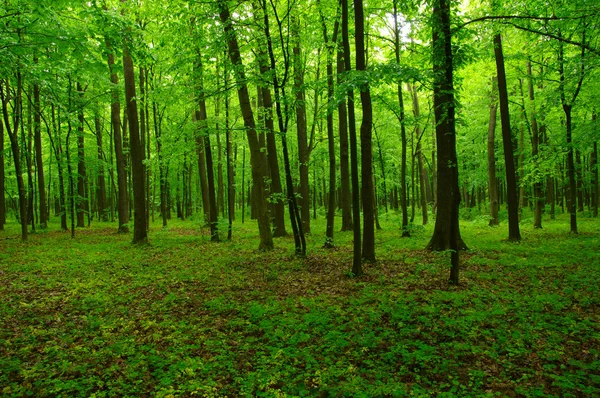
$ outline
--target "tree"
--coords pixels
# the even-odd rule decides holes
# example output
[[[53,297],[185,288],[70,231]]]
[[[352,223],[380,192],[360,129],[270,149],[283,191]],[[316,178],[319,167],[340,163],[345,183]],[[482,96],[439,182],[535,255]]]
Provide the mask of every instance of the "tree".
[[[458,163],[456,149],[455,110],[456,106],[454,96],[453,71],[453,59],[450,24],[450,0],[435,0],[433,8],[432,30],[433,36],[433,90],[434,110],[436,126],[437,151],[438,195],[437,200],[438,208],[434,232],[427,248],[433,250],[451,250],[451,263],[450,282],[456,285],[459,281],[459,251],[466,248],[460,236],[459,223],[459,216],[460,192],[458,182]]]
[[[495,135],[497,116],[497,110],[498,106],[497,97],[497,79],[495,76],[492,80],[492,86],[490,98],[488,131],[487,140],[488,188],[490,204],[490,215],[489,226],[495,226],[499,224],[498,215],[499,208],[498,193],[498,184],[496,176],[495,142]]]
[[[520,241],[521,237],[519,228],[517,187],[511,129],[510,125],[509,106],[506,77],[502,47],[502,39],[500,34],[494,35],[494,49],[497,71],[500,114],[505,163],[507,194],[509,234],[508,241]]]
[[[259,250],[271,250],[273,247],[273,242],[266,202],[265,187],[264,178],[267,174],[266,165],[266,157],[260,146],[256,129],[253,112],[251,107],[243,64],[240,52],[236,33],[233,27],[230,11],[226,0],[218,0],[217,3],[220,19],[223,24],[224,33],[227,44],[229,57],[233,66],[234,76],[238,86],[238,96],[243,116],[248,142],[250,149],[253,186],[258,199],[255,204],[257,212],[257,220],[259,229],[260,239]]]
[[[136,244],[147,242],[146,207],[145,200],[145,181],[144,150],[140,138],[134,70],[133,60],[130,54],[131,38],[126,36],[123,43],[123,62],[125,93],[129,130],[133,187],[134,221],[134,232],[133,243]]]

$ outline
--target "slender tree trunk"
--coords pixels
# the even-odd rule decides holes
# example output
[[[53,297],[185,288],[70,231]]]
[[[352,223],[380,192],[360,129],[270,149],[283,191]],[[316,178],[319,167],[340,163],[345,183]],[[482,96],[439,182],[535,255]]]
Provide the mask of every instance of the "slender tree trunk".
[[[102,139],[102,131],[100,118],[97,114],[95,118],[95,125],[97,145],[98,155],[98,161],[97,194],[97,205],[99,216],[101,221],[108,221],[108,211],[106,201],[106,188],[104,172],[103,144]]]
[[[273,102],[269,86],[272,82],[271,70],[269,66],[268,53],[262,45],[258,50],[258,54],[257,58],[261,75],[264,80],[258,89],[260,98],[264,109],[264,121],[266,129],[267,158],[271,182],[271,188],[273,215],[273,237],[280,237],[288,235],[285,228],[285,206],[284,195],[281,181],[277,148],[275,136],[275,130],[273,116]],[[255,5],[255,20],[260,24],[260,13],[264,13],[261,8]],[[262,28],[266,29],[266,25]]]
[[[31,223],[32,232],[35,232],[35,188],[33,173],[33,162],[32,158],[33,152],[33,144],[32,113],[31,101],[27,101],[27,106],[28,124],[27,122],[28,131],[27,138],[25,135],[25,123],[21,123],[21,129],[22,141],[24,145],[22,152],[27,169],[27,176],[28,208],[27,212],[28,216],[28,223]],[[28,91],[28,98],[32,97],[31,86]],[[24,115],[20,116],[24,121]],[[22,107],[20,112],[23,112]]]
[[[106,44],[109,50],[107,57],[112,86],[111,103],[111,118],[117,173],[118,197],[117,204],[118,220],[119,224],[118,229],[118,233],[129,233],[128,193],[127,195],[127,177],[125,157],[123,151],[123,138],[121,133],[120,109],[120,105],[118,85],[118,78],[115,67],[114,54],[110,52],[110,45],[107,39]]]
[[[230,242],[232,238],[232,226],[235,215],[235,189],[234,168],[234,164],[232,160],[232,140],[229,122],[229,96],[227,90],[225,93],[225,126],[226,134],[227,178],[227,184],[228,218],[228,236],[227,238]],[[229,72],[226,68],[224,74],[224,83],[225,87],[228,87],[228,78]]]
[[[494,38],[495,53],[498,81],[500,113],[506,172],[507,194],[509,232],[508,241],[520,241],[521,239],[518,218],[518,197],[514,158],[511,129],[510,124],[509,107],[506,77],[502,47],[502,42],[501,35],[497,34]]]
[[[342,224],[341,231],[348,231],[353,230],[351,199],[350,180],[348,144],[348,126],[346,104],[346,100],[342,98],[338,103],[338,131],[340,139],[340,167],[341,189],[341,197],[340,199],[342,211]],[[345,71],[343,45],[337,50],[337,82],[339,86],[342,82],[342,76]]]
[[[356,134],[354,94],[353,89],[348,89],[347,95],[348,97],[348,120],[350,143],[350,156],[351,172],[352,194],[353,234],[353,260],[352,273],[356,276],[360,276],[363,274],[361,252],[360,211],[360,197],[358,171],[358,152],[356,138]],[[344,65],[346,71],[351,71],[350,45],[348,28],[349,22],[348,0],[340,0],[342,7],[342,34],[344,53]]]
[[[539,155],[540,133],[538,125],[534,91],[533,84],[533,77],[532,73],[531,62],[527,62],[528,84],[528,92],[532,107],[531,123],[532,137],[532,154],[535,172],[539,172]],[[542,190],[542,180],[537,176],[533,183],[534,201],[534,228],[542,228],[542,213],[544,205],[544,198]]]
[[[310,196],[309,173],[309,149],[307,133],[306,108],[306,104],[304,90],[304,73],[300,43],[299,27],[294,23],[295,41],[293,51],[293,61],[294,83],[296,119],[298,142],[298,154],[300,179],[299,196],[299,203],[302,222],[303,232],[310,233],[311,229],[310,222]]]
[[[499,208],[498,187],[496,173],[495,144],[495,134],[497,119],[497,110],[498,106],[497,97],[497,79],[495,76],[492,81],[491,100],[489,108],[490,108],[490,114],[488,127],[487,144],[488,177],[488,187],[490,203],[490,215],[489,226],[495,226],[499,224],[498,215]]]
[[[425,225],[428,223],[427,196],[427,184],[428,186],[427,172],[424,165],[421,141],[423,134],[419,124],[420,110],[418,95],[415,85],[409,87],[412,95],[413,109],[413,113],[416,120],[416,134],[418,141],[417,140],[416,154],[418,163],[420,186],[420,198],[422,214],[422,224]]]
[[[238,85],[238,96],[242,112],[251,155],[251,163],[253,182],[255,190],[259,199],[256,204],[258,217],[257,218],[259,228],[260,240],[259,250],[269,250],[273,248],[273,240],[270,228],[270,224],[268,212],[266,204],[266,196],[264,178],[267,174],[267,163],[265,154],[261,150],[256,129],[253,112],[251,106],[246,82],[246,78],[238,44],[237,36],[233,27],[228,6],[226,0],[217,0],[220,18],[226,34],[229,57],[233,66],[236,81]]]
[[[131,43],[126,39],[123,46],[123,55],[124,77],[125,89],[129,127],[129,140],[130,144],[134,202],[134,235],[132,243],[136,244],[147,242],[147,234],[145,193],[145,176],[144,155],[144,148],[141,143],[139,125],[136,95],[136,88],[133,62],[129,50]]]
[[[399,106],[399,118],[401,133],[401,143],[402,147],[401,154],[401,174],[400,183],[401,187],[400,192],[400,204],[402,212],[402,237],[410,237],[410,231],[408,228],[408,214],[407,191],[406,177],[407,157],[407,146],[406,131],[404,113],[404,105],[402,87],[402,81],[397,81],[397,94]],[[400,28],[398,22],[397,0],[394,0],[393,6],[394,8],[394,44],[396,63],[400,64]]]
[[[4,226],[6,222],[6,212],[5,189],[5,176],[4,153],[4,122],[0,120],[0,231],[4,231]],[[0,81],[0,86],[2,83]]]
[[[326,239],[324,247],[330,248],[334,248],[334,224],[336,207],[335,204],[336,182],[336,162],[333,119],[334,92],[333,59],[338,30],[338,22],[336,21],[332,37],[330,42],[327,30],[327,26],[321,10],[319,10],[321,17],[322,30],[327,53],[326,55],[327,85],[328,104],[327,109],[327,130],[328,144],[329,166],[329,192],[327,212]]]
[[[77,82],[77,90],[80,102],[78,105],[78,109],[77,113],[78,117],[77,134],[77,198],[76,202],[77,210],[77,227],[85,227],[86,199],[85,190],[86,178],[84,140],[84,122],[83,99],[84,91],[80,82]]]
[[[28,241],[27,193],[23,179],[21,164],[21,157],[18,139],[18,131],[21,120],[22,98],[22,85],[21,72],[17,69],[17,85],[14,102],[14,106],[12,128],[8,109],[8,105],[10,93],[10,88],[7,79],[4,83],[0,82],[0,92],[2,103],[2,109],[5,126],[10,140],[17,182],[19,201],[19,211],[21,227],[21,238],[23,242]]]
[[[597,142],[594,142],[593,147],[593,151],[591,157],[592,186],[592,213],[594,218],[598,218],[598,212],[599,192],[598,187],[599,183],[598,160],[598,153]]]
[[[212,150],[210,140],[210,134],[208,129],[207,118],[206,103],[205,99],[202,55],[198,49],[196,61],[196,73],[197,97],[199,108],[197,112],[197,119],[200,124],[199,134],[203,137],[206,163],[207,179],[209,214],[209,219],[211,234],[211,241],[215,242],[219,241],[218,220],[218,211],[215,193],[214,175],[212,154]]]
[[[40,95],[40,88],[38,84],[33,85],[34,117],[34,135],[36,161],[39,201],[39,224],[41,228],[46,228],[48,216],[47,213],[47,201],[45,187],[44,171],[42,153],[41,128],[41,118]],[[0,217],[2,217],[3,212],[0,212]],[[35,58],[33,62],[37,62],[37,58]],[[4,194],[2,190],[2,197]]]

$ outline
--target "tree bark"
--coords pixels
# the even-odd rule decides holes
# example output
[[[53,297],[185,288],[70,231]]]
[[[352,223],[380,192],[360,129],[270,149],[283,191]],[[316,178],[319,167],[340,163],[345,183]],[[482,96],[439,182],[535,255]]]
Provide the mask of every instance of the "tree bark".
[[[453,250],[450,278],[451,283],[458,284],[458,252],[467,248],[460,236],[459,223],[459,212],[460,196],[456,147],[455,116],[455,106],[453,80],[453,61],[450,26],[450,0],[436,0],[433,9],[433,58],[435,127],[437,143],[437,179],[438,183],[437,214],[433,235],[427,247],[431,250]]]
[[[533,84],[533,77],[532,73],[531,62],[527,62],[528,84],[528,89],[529,99],[531,102],[532,115],[531,116],[532,144],[532,153],[534,168],[536,175],[539,171],[539,155],[540,133],[538,125],[534,91]],[[544,205],[544,198],[542,188],[542,180],[536,176],[533,186],[534,198],[534,229],[542,228],[542,213]]]
[[[341,195],[340,199],[342,211],[342,224],[341,231],[349,231],[353,230],[351,199],[350,180],[348,144],[348,126],[346,104],[346,99],[340,99],[338,105],[338,130],[340,142],[340,168],[341,190]],[[342,82],[342,76],[345,70],[344,59],[343,46],[337,50],[337,82],[339,86]]]
[[[123,48],[123,55],[124,77],[126,99],[129,128],[129,139],[131,155],[131,162],[133,186],[134,222],[134,235],[132,243],[136,244],[147,242],[147,234],[145,193],[145,183],[144,148],[141,143],[139,125],[136,95],[136,87],[133,62],[129,50],[130,41],[125,38]]]
[[[353,275],[358,276],[363,275],[361,254],[360,207],[360,197],[358,171],[358,152],[356,138],[354,91],[350,88],[347,93],[348,101],[348,120],[350,144],[350,158],[351,172],[352,194],[353,239],[353,260],[352,271]],[[348,32],[349,19],[348,0],[340,0],[342,7],[342,37],[344,52],[344,65],[346,71],[351,71],[349,31]]]
[[[490,108],[490,114],[488,127],[487,144],[488,181],[488,186],[490,205],[490,215],[489,226],[496,226],[499,224],[498,215],[499,208],[498,187],[496,172],[495,145],[495,133],[497,121],[497,110],[498,106],[497,99],[497,79],[495,76],[492,81],[491,100],[489,108]]]
[[[118,219],[119,224],[118,229],[118,233],[125,233],[129,232],[129,214],[128,210],[127,177],[125,157],[123,151],[123,138],[121,132],[121,126],[120,115],[121,111],[118,86],[118,78],[115,66],[114,54],[110,52],[110,44],[107,39],[106,44],[109,51],[107,59],[112,86],[111,101],[111,118],[117,173],[118,197],[117,205]]]
[[[508,241],[521,241],[518,217],[518,194],[515,170],[514,155],[510,123],[509,108],[506,77],[502,47],[502,42],[501,35],[497,34],[494,38],[495,53],[498,81],[500,113],[505,162],[507,193],[508,215],[509,232]]]
[[[41,228],[46,228],[48,216],[47,213],[47,200],[45,186],[44,169],[43,165],[41,131],[41,117],[40,94],[40,88],[38,84],[33,85],[33,92],[34,96],[33,100],[34,104],[34,142],[35,148],[38,189],[39,201],[39,224]],[[35,58],[33,62],[37,62],[37,58]],[[0,217],[4,214],[0,211]],[[4,194],[2,189],[2,191],[2,197]]]
[[[240,52],[236,34],[232,24],[230,13],[226,0],[217,0],[217,4],[219,8],[219,14],[226,34],[229,57],[233,65],[234,74],[238,87],[238,96],[246,130],[251,156],[251,163],[253,183],[256,192],[259,199],[256,204],[257,210],[257,219],[260,237],[260,241],[259,250],[271,250],[273,247],[273,240],[270,228],[270,223],[266,203],[266,196],[264,179],[267,174],[267,166],[266,157],[260,146],[256,129],[253,112],[251,106],[246,82],[246,78]]]
[[[108,211],[106,201],[106,186],[104,172],[103,144],[102,139],[102,131],[100,117],[96,114],[95,121],[95,126],[97,145],[98,165],[97,188],[97,206],[99,217],[101,221],[108,221]]]
[[[4,231],[4,226],[6,222],[6,212],[5,189],[5,175],[4,152],[4,124],[3,120],[0,120],[0,231]]]

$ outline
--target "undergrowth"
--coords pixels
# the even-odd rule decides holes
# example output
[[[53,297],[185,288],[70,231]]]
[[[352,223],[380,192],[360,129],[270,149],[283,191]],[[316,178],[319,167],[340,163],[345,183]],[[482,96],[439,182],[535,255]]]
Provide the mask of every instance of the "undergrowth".
[[[398,215],[380,215],[383,230],[377,232],[377,263],[366,264],[363,278],[351,277],[351,232],[335,234],[336,249],[324,249],[324,224],[314,221],[308,241],[309,255],[303,259],[293,257],[293,238],[276,238],[276,250],[259,253],[255,222],[235,223],[233,242],[210,243],[208,232],[192,222],[171,221],[167,230],[153,223],[148,246],[131,246],[131,235],[117,235],[115,226],[103,222],[77,231],[76,239],[53,228],[31,235],[28,244],[20,243],[14,222],[0,236],[0,393],[4,396],[68,397],[179,396],[442,396],[543,396],[568,397],[600,395],[600,256],[599,221],[581,218],[579,235],[568,234],[568,219],[544,220],[544,230],[533,230],[524,222],[522,243],[505,243],[506,225],[491,229],[483,217],[461,222],[462,236],[471,250],[461,253],[461,284],[455,288],[448,284],[449,254],[423,251],[433,226],[412,228],[412,238],[400,238]]]

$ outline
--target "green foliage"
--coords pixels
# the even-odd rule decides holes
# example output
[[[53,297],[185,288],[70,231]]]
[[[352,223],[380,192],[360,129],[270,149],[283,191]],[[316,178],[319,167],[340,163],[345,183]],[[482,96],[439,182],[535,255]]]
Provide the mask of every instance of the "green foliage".
[[[594,396],[600,394],[600,355],[598,317],[600,290],[596,247],[598,222],[582,219],[579,236],[564,234],[567,217],[544,221],[546,229],[527,231],[521,244],[497,243],[505,235],[502,227],[490,228],[480,221],[462,221],[463,236],[473,250],[462,254],[462,285],[452,288],[446,283],[447,255],[421,251],[431,233],[431,225],[414,231],[412,239],[398,239],[396,213],[380,217],[384,228],[377,236],[379,263],[367,265],[366,276],[355,280],[346,274],[351,257],[351,232],[336,237],[337,250],[319,249],[325,223],[315,223],[308,243],[315,248],[305,260],[293,257],[292,239],[282,237],[272,253],[255,252],[255,224],[236,226],[236,241],[211,244],[207,232],[194,224],[172,221],[167,231],[153,224],[151,244],[142,249],[129,245],[130,237],[116,234],[112,225],[102,223],[73,240],[57,230],[33,235],[28,246],[15,239],[3,240],[0,258],[0,308],[1,328],[0,383],[3,396],[268,396],[488,396],[517,394],[527,396]],[[9,222],[6,237],[17,236],[17,225]]]

